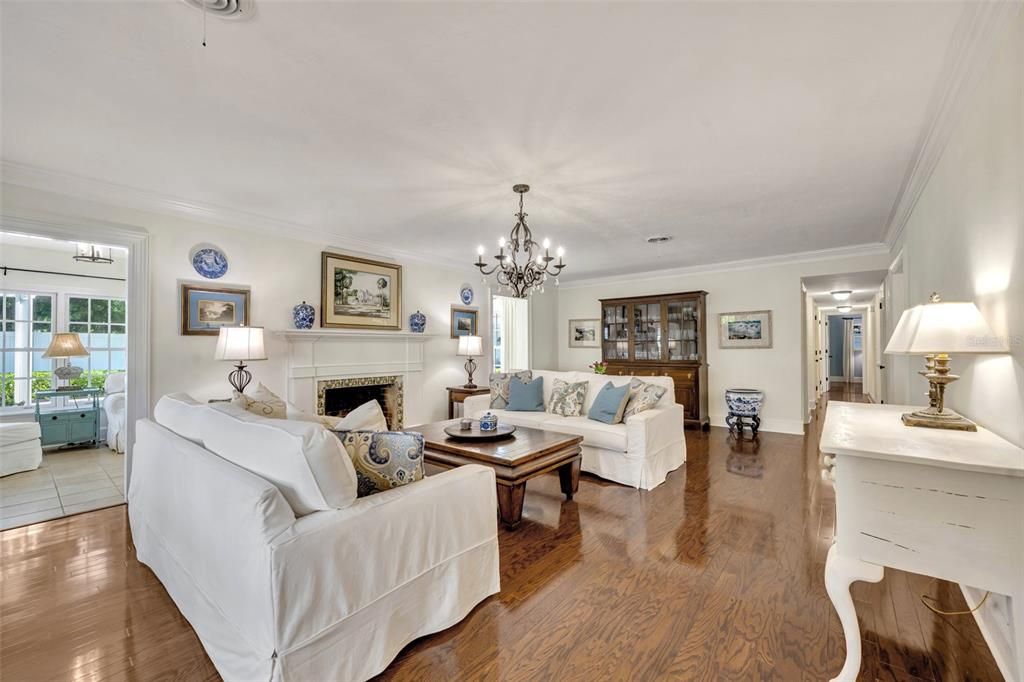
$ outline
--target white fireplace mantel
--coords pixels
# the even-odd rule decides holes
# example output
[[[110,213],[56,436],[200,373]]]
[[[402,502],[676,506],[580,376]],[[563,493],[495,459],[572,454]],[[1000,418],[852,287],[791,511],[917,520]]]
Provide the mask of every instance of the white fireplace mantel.
[[[322,339],[338,339],[343,340],[347,338],[356,339],[385,340],[410,340],[424,342],[432,338],[440,338],[441,335],[400,331],[320,328],[306,330],[292,329],[276,330],[271,333],[293,341],[316,341]]]

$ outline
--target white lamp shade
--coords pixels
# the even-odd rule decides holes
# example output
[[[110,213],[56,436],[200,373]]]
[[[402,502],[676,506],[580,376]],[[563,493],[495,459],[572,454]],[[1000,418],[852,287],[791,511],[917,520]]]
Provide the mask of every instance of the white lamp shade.
[[[82,344],[78,333],[55,333],[47,349],[41,357],[48,359],[57,358],[83,357],[90,354]]]
[[[482,355],[482,337],[478,336],[460,336],[459,338],[457,354],[461,356],[469,356],[474,357]]]
[[[218,341],[214,359],[231,361],[262,360],[267,359],[264,344],[264,327],[220,327]]]
[[[1004,341],[995,335],[973,302],[936,302],[916,306],[904,311],[885,350],[887,354],[920,355],[942,353],[1003,353],[1009,351]]]

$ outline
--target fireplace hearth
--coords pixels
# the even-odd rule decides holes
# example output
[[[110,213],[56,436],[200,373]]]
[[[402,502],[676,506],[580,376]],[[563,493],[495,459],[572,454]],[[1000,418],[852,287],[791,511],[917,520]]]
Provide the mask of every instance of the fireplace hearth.
[[[380,404],[390,430],[402,430],[404,415],[402,376],[374,376],[321,380],[317,381],[317,413],[326,416],[344,417],[352,410],[371,400],[375,400]]]

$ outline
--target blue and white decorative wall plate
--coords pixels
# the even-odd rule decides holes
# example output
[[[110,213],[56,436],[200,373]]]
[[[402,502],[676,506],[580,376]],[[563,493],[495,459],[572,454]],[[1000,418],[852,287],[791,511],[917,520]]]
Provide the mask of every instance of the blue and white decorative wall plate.
[[[192,266],[199,275],[208,279],[218,279],[224,276],[228,269],[228,262],[224,253],[213,245],[201,244],[193,248],[191,255]]]
[[[469,284],[463,284],[460,289],[459,296],[461,301],[463,305],[470,305],[474,298],[474,292],[472,288]]]

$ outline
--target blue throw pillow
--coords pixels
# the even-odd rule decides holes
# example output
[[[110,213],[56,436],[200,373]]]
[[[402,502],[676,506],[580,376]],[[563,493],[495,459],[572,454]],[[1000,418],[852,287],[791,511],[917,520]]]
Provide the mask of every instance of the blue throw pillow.
[[[610,380],[604,386],[597,395],[587,415],[589,419],[610,424],[616,424],[621,422],[627,401],[628,403],[630,384],[625,384],[617,388]]]
[[[509,386],[509,401],[506,410],[514,411],[541,412],[545,411],[543,395],[543,376],[528,382],[524,382],[517,377],[513,377]]]

